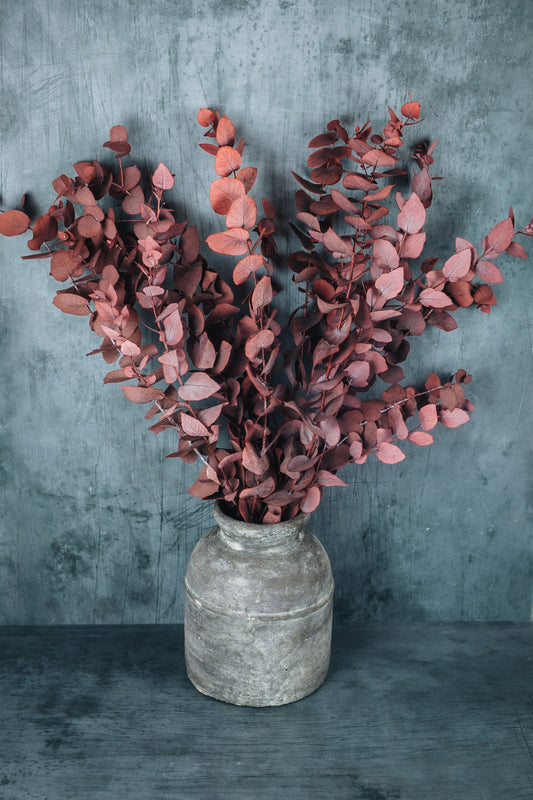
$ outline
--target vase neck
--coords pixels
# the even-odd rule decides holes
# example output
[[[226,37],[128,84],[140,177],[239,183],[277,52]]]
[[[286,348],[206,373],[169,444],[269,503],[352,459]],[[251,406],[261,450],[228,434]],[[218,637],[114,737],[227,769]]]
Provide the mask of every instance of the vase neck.
[[[213,510],[214,515],[218,528],[219,535],[226,544],[236,550],[261,550],[282,547],[287,544],[298,539],[304,529],[310,515],[301,513],[294,519],[271,524],[265,524],[241,521],[228,516],[221,509],[217,502]]]

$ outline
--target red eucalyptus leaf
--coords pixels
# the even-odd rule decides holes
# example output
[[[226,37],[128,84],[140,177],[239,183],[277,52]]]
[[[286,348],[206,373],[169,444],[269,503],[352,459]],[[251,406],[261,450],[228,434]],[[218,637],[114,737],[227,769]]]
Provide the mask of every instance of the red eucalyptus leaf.
[[[335,163],[319,167],[312,170],[310,176],[312,181],[324,185],[332,185],[337,183],[343,175],[342,165]]]
[[[269,276],[265,275],[258,282],[252,294],[251,301],[252,309],[255,311],[260,308],[269,305],[273,298],[272,282]]]
[[[413,192],[403,206],[397,217],[397,223],[399,228],[409,234],[415,234],[419,232],[423,226],[426,220],[426,211],[418,195]]]
[[[352,227],[353,227],[357,230],[364,231],[371,231],[371,224],[361,217],[349,215],[345,217],[345,221]]]
[[[394,186],[394,183],[381,188],[377,191],[366,194],[362,201],[371,202],[375,202],[387,198]]]
[[[167,383],[172,384],[177,380],[179,376],[185,374],[188,370],[188,366],[185,354],[182,349],[174,349],[165,352],[158,357],[158,361],[162,364],[164,378]]]
[[[218,122],[216,133],[216,141],[221,146],[233,146],[235,139],[235,127],[229,118],[223,115]]]
[[[164,392],[152,387],[144,387],[128,385],[120,388],[128,400],[134,403],[139,404],[152,403],[157,400],[164,400],[165,398]]]
[[[122,201],[122,208],[128,215],[136,216],[140,214],[140,207],[144,200],[144,195],[140,186],[136,186],[131,190],[129,191]]]
[[[227,231],[223,231],[212,234],[206,238],[206,242],[211,250],[220,254],[233,255],[242,255],[248,251],[249,234],[247,229],[239,228],[232,228]]]
[[[216,360],[216,353],[214,345],[210,340],[207,333],[203,332],[194,343],[191,349],[191,356],[194,366],[199,370],[208,370],[213,368]]]
[[[392,156],[388,155],[380,149],[371,149],[361,156],[361,161],[365,164],[375,167],[391,167],[396,165],[396,159]]]
[[[253,497],[264,498],[272,494],[276,486],[274,478],[268,477],[266,480],[261,482],[254,486],[242,490],[240,494],[240,498],[244,499]]]
[[[233,148],[229,146],[223,146],[218,149],[215,159],[215,171],[222,177],[227,177],[241,168],[241,155]]]
[[[353,244],[350,240],[342,239],[331,227],[324,233],[323,242],[324,246],[332,253],[337,253],[341,256],[347,256],[351,257],[353,254]]]
[[[52,302],[58,308],[65,313],[78,316],[84,316],[91,313],[87,299],[78,294],[61,291],[57,293]]]
[[[210,154],[216,156],[216,155],[218,151],[218,146],[211,143],[203,143],[203,142],[199,144],[199,147]]]
[[[254,184],[257,176],[257,169],[252,167],[245,167],[237,173],[236,177],[243,185],[247,194],[250,191]]]
[[[376,454],[379,460],[386,464],[395,464],[405,460],[405,455],[399,447],[389,442],[378,442],[376,449]]]
[[[464,410],[460,408],[455,408],[454,410],[442,409],[439,413],[439,422],[449,428],[454,428],[466,423],[470,418],[468,413]]]
[[[494,284],[503,283],[503,277],[498,267],[490,261],[481,260],[476,264],[475,271],[476,275],[482,280],[488,283]]]
[[[74,181],[69,177],[63,174],[52,181],[52,185],[58,196],[68,197],[72,195],[74,191]]]
[[[274,333],[268,329],[260,331],[248,339],[245,346],[245,352],[247,357],[251,360],[257,357],[258,351],[271,347],[275,339]]]
[[[212,208],[218,214],[227,214],[234,200],[245,194],[245,187],[242,181],[235,178],[225,177],[227,178],[220,178],[212,182],[209,191],[209,196]]]
[[[308,146],[309,148],[328,147],[334,143],[337,138],[336,133],[332,132],[321,134],[315,137],[309,142]]]
[[[490,307],[498,304],[491,289],[487,284],[483,284],[478,287],[473,296],[473,300],[482,311],[486,313],[490,313]]]
[[[202,499],[206,499],[210,498],[219,491],[220,488],[218,483],[212,480],[205,478],[201,478],[200,475],[188,490],[188,493],[195,497]]]
[[[164,331],[166,344],[171,347],[177,345],[181,340],[183,336],[183,327],[180,310],[177,306],[174,310],[163,319]]]
[[[341,192],[335,189],[330,190],[331,197],[337,206],[341,209],[351,214],[359,214],[359,208]]]
[[[402,115],[410,119],[418,119],[420,115],[420,103],[413,101],[409,101],[411,102],[403,104],[401,110]]]
[[[313,183],[303,178],[297,174],[293,171],[290,172],[296,180],[308,191],[314,194],[323,194],[325,190],[323,188],[320,184]]]
[[[509,217],[494,226],[494,227],[483,241],[483,246],[484,250],[483,257],[488,259],[495,258],[503,252],[510,246],[514,232],[513,218]]]
[[[268,456],[258,454],[254,446],[251,442],[247,442],[242,452],[242,463],[244,468],[259,476],[263,476],[269,467]]]
[[[348,487],[348,484],[341,479],[336,475],[326,470],[318,470],[316,477],[318,485],[323,487],[332,486],[337,486]]]
[[[438,422],[437,410],[435,404],[430,403],[420,408],[418,413],[421,427],[422,427],[423,431],[428,431],[434,428]]]
[[[383,310],[370,311],[370,317],[373,322],[378,322],[383,321],[388,319],[392,319],[400,316],[401,312],[400,310],[390,309],[383,309]]]
[[[140,355],[141,351],[139,347],[133,342],[126,339],[120,346],[120,350],[123,355],[131,358],[135,358]]]
[[[426,238],[426,232],[419,232],[421,233],[410,234],[406,235],[400,246],[400,256],[403,258],[418,258],[421,254],[423,250]]]
[[[211,109],[207,108],[201,108],[198,112],[197,116],[197,120],[199,124],[203,127],[208,127],[212,125],[215,118],[215,113]]]
[[[100,232],[102,227],[99,221],[95,219],[92,215],[83,215],[78,222],[78,231],[83,237],[90,238],[96,237]]]
[[[396,280],[398,280],[398,275],[400,274],[396,268],[399,266],[399,256],[394,246],[389,242],[383,239],[377,239],[373,245],[373,252],[374,264],[379,267],[385,267],[394,271],[397,277]],[[403,288],[403,280],[404,276],[403,269],[401,269],[401,286],[398,292]]]
[[[155,187],[164,190],[170,190],[174,185],[174,177],[170,171],[163,162],[160,162],[152,177],[152,182]]]
[[[180,424],[186,436],[193,438],[209,438],[209,430],[201,421],[181,411],[180,418]]]
[[[355,172],[348,172],[343,179],[343,187],[350,190],[358,190],[366,192],[370,191],[376,187],[376,184],[363,175]]]
[[[127,141],[128,137],[128,133],[126,128],[121,125],[116,125],[111,128],[110,133],[110,140],[114,142]]]
[[[432,435],[426,432],[422,431],[414,431],[409,434],[408,439],[411,442],[419,446],[427,446],[433,444],[434,440]]]
[[[78,277],[83,274],[85,268],[81,261],[81,257],[76,255],[70,251],[64,250],[57,250],[52,255],[50,269],[50,273],[58,282],[63,282],[72,277]]]
[[[464,278],[470,270],[472,254],[470,249],[463,249],[452,256],[446,261],[442,270],[444,277],[453,282]]]
[[[338,445],[341,438],[341,432],[339,424],[335,418],[327,417],[319,422],[319,426],[325,437],[326,445],[329,447],[335,447]]]
[[[214,394],[219,391],[219,385],[211,378],[207,374],[201,373],[193,373],[184,384],[178,388],[178,394],[180,398],[186,401],[196,401],[206,399],[210,397]]]
[[[257,271],[263,265],[263,257],[259,254],[251,254],[246,256],[236,264],[233,274],[233,280],[236,285],[239,285],[243,283],[249,278],[251,274]]]
[[[473,303],[473,299],[471,291],[471,284],[467,281],[459,280],[451,283],[449,289],[455,303],[462,307],[467,307]]]
[[[301,504],[300,508],[303,513],[312,513],[318,506],[322,498],[322,493],[321,489],[317,485],[309,487]]]
[[[0,214],[0,234],[7,236],[17,236],[27,231],[30,225],[30,218],[24,212],[17,210],[6,210]]]
[[[432,310],[426,319],[428,323],[445,331],[449,332],[458,328],[458,324],[451,314],[445,311]]]
[[[449,306],[452,302],[448,296],[444,292],[429,288],[423,290],[420,294],[418,300],[425,306],[436,308],[443,308]]]
[[[243,195],[233,201],[226,217],[226,224],[227,228],[240,228],[249,230],[254,227],[256,220],[257,207],[254,199],[247,195]]]
[[[400,406],[395,406],[387,412],[388,421],[395,435],[398,440],[405,440],[408,436],[409,432],[405,423]]]
[[[375,286],[386,299],[391,299],[397,296],[402,291],[404,284],[404,272],[403,267],[399,267],[390,272],[384,273],[376,279]]]
[[[518,242],[512,241],[508,247],[505,252],[510,255],[514,257],[518,257],[526,260],[527,256],[525,249]]]
[[[414,176],[411,185],[412,192],[416,192],[425,208],[428,208],[431,203],[432,197],[432,179],[428,171],[427,167],[423,167],[423,169]]]
[[[223,403],[204,409],[199,410],[197,413],[198,417],[202,423],[208,427],[211,427],[219,418],[223,408],[226,404]]]

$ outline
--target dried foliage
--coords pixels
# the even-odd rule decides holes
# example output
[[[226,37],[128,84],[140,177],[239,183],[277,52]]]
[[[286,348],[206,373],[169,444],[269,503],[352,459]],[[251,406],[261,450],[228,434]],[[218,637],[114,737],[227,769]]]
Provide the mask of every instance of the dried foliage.
[[[389,108],[389,119],[381,134],[373,133],[368,121],[350,135],[337,119],[309,143],[308,178],[296,174],[296,224],[290,224],[300,243],[288,261],[303,302],[281,323],[273,305],[276,216],[269,200],[258,205],[252,194],[258,170],[243,164],[244,140],[237,142],[232,120],[208,109],[200,110],[197,121],[207,130],[201,148],[214,157],[215,178],[209,189],[210,206],[223,217],[221,229],[206,237],[211,252],[235,257],[232,286],[207,264],[196,227],[176,220],[165,199],[174,186],[174,176],[163,162],[156,166],[146,194],[137,165],[122,165],[130,150],[126,128],[114,125],[104,146],[115,153],[115,168],[93,160],[74,163],[75,177],[62,174],[53,181],[56,200],[33,224],[23,208],[0,213],[0,233],[9,237],[31,231],[29,258],[50,258],[50,274],[63,285],[52,302],[65,313],[89,317],[90,328],[103,340],[96,352],[115,367],[104,377],[104,383],[127,382],[121,389],[130,402],[147,405],[153,433],[172,429],[178,436],[178,449],[169,456],[204,463],[190,492],[197,497],[222,500],[229,513],[248,521],[276,522],[317,508],[325,487],[346,485],[337,474],[347,463],[363,464],[371,453],[387,465],[403,461],[405,443],[430,446],[437,423],[452,429],[468,421],[472,407],[463,390],[471,377],[462,369],[446,380],[432,373],[422,387],[405,386],[402,365],[409,353],[409,337],[421,335],[429,325],[448,331],[458,327],[454,315],[458,308],[473,305],[487,314],[496,303],[491,286],[504,280],[494,261],[503,253],[524,259],[527,255],[515,236],[533,234],[532,223],[515,234],[513,213],[490,229],[479,250],[464,238],[455,239],[455,252],[439,267],[437,257],[424,255],[426,236],[424,228],[433,193],[433,145],[415,147],[416,170],[408,197],[393,192],[395,176],[405,175],[398,155],[406,128],[419,121],[419,104],[410,100],[398,115]],[[242,302],[235,299],[234,288],[243,285],[248,294]],[[282,328],[290,333],[290,344],[282,345]]]

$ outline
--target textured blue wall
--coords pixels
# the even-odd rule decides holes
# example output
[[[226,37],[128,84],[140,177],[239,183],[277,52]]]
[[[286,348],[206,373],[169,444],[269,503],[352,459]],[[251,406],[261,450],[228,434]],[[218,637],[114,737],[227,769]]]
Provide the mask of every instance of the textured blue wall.
[[[478,243],[491,226],[506,216],[511,201],[522,226],[531,218],[531,156],[533,145],[531,64],[532,2],[475,1],[263,0],[65,2],[60,0],[1,1],[0,191],[2,207],[15,207],[26,190],[35,208],[47,207],[53,198],[50,181],[77,160],[103,156],[100,147],[113,123],[127,125],[137,160],[153,167],[162,159],[177,173],[176,208],[208,234],[214,221],[207,198],[212,162],[198,147],[197,108],[207,104],[227,111],[247,140],[249,162],[260,166],[259,193],[276,200],[278,210],[293,213],[290,169],[305,170],[306,142],[335,116],[351,127],[370,118],[378,127],[385,121],[387,104],[399,109],[409,92],[423,104],[419,136],[439,137],[436,174],[444,175],[428,222],[435,255],[450,256],[456,234]],[[84,356],[97,343],[84,319],[64,316],[50,304],[56,287],[45,261],[22,262],[23,240],[0,241],[0,497],[0,623],[174,622],[182,620],[184,570],[194,542],[211,524],[210,507],[186,494],[196,469],[163,458],[174,442],[147,432],[142,408],[126,403],[118,386],[103,386],[104,362]],[[336,605],[338,619],[529,620],[533,580],[529,462],[532,383],[528,301],[531,297],[531,264],[509,258],[504,266],[506,283],[498,288],[499,305],[490,318],[471,308],[459,314],[460,329],[447,335],[435,329],[415,343],[407,374],[412,383],[434,369],[449,374],[462,366],[475,375],[468,392],[477,410],[470,424],[458,430],[440,430],[433,448],[412,448],[403,464],[390,468],[375,461],[345,474],[351,488],[331,490],[311,524],[330,554],[337,584]],[[287,271],[280,272],[289,300],[295,296]],[[286,225],[279,242],[283,251],[289,243]]]

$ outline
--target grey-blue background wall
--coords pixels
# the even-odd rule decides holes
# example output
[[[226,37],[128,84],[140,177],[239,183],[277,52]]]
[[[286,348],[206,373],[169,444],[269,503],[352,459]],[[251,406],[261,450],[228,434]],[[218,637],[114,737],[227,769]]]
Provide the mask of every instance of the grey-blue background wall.
[[[2,67],[0,185],[2,207],[15,207],[26,190],[34,208],[46,208],[53,198],[51,180],[77,160],[106,157],[100,147],[114,123],[126,124],[137,160],[153,167],[162,159],[177,175],[176,206],[181,217],[198,223],[205,237],[216,221],[207,201],[213,160],[198,148],[197,108],[208,104],[230,114],[247,141],[247,161],[261,168],[257,194],[274,199],[282,217],[293,214],[294,183],[288,169],[305,170],[307,141],[335,116],[351,127],[370,118],[378,127],[385,122],[387,104],[398,110],[410,91],[421,103],[425,120],[411,138],[438,137],[435,174],[447,176],[438,186],[428,226],[435,256],[449,257],[457,234],[480,244],[483,235],[513,207],[521,226],[531,218],[531,153],[533,149],[531,50],[533,3],[522,1],[335,0],[262,0],[65,2],[61,0],[14,2],[0,1]],[[0,623],[137,623],[182,621],[185,564],[196,540],[211,524],[210,506],[186,494],[196,469],[163,457],[174,448],[172,438],[149,434],[142,407],[127,404],[117,386],[102,386],[105,362],[84,355],[98,344],[85,319],[63,316],[51,303],[57,284],[49,277],[47,261],[21,262],[26,246],[21,238],[0,241],[0,430],[1,438]],[[446,376],[462,366],[475,375],[468,392],[476,408],[471,423],[456,431],[441,429],[432,448],[410,448],[405,462],[392,468],[373,461],[345,473],[350,489],[331,489],[311,523],[330,554],[336,580],[337,619],[526,620],[531,616],[533,573],[528,466],[532,409],[529,313],[532,264],[509,258],[502,266],[507,281],[497,288],[499,305],[489,317],[471,308],[458,313],[459,330],[446,334],[434,328],[414,344],[406,375],[412,383],[435,370]],[[278,276],[286,291],[286,308],[296,295],[283,262]],[[282,253],[295,244],[284,222],[279,242]]]

